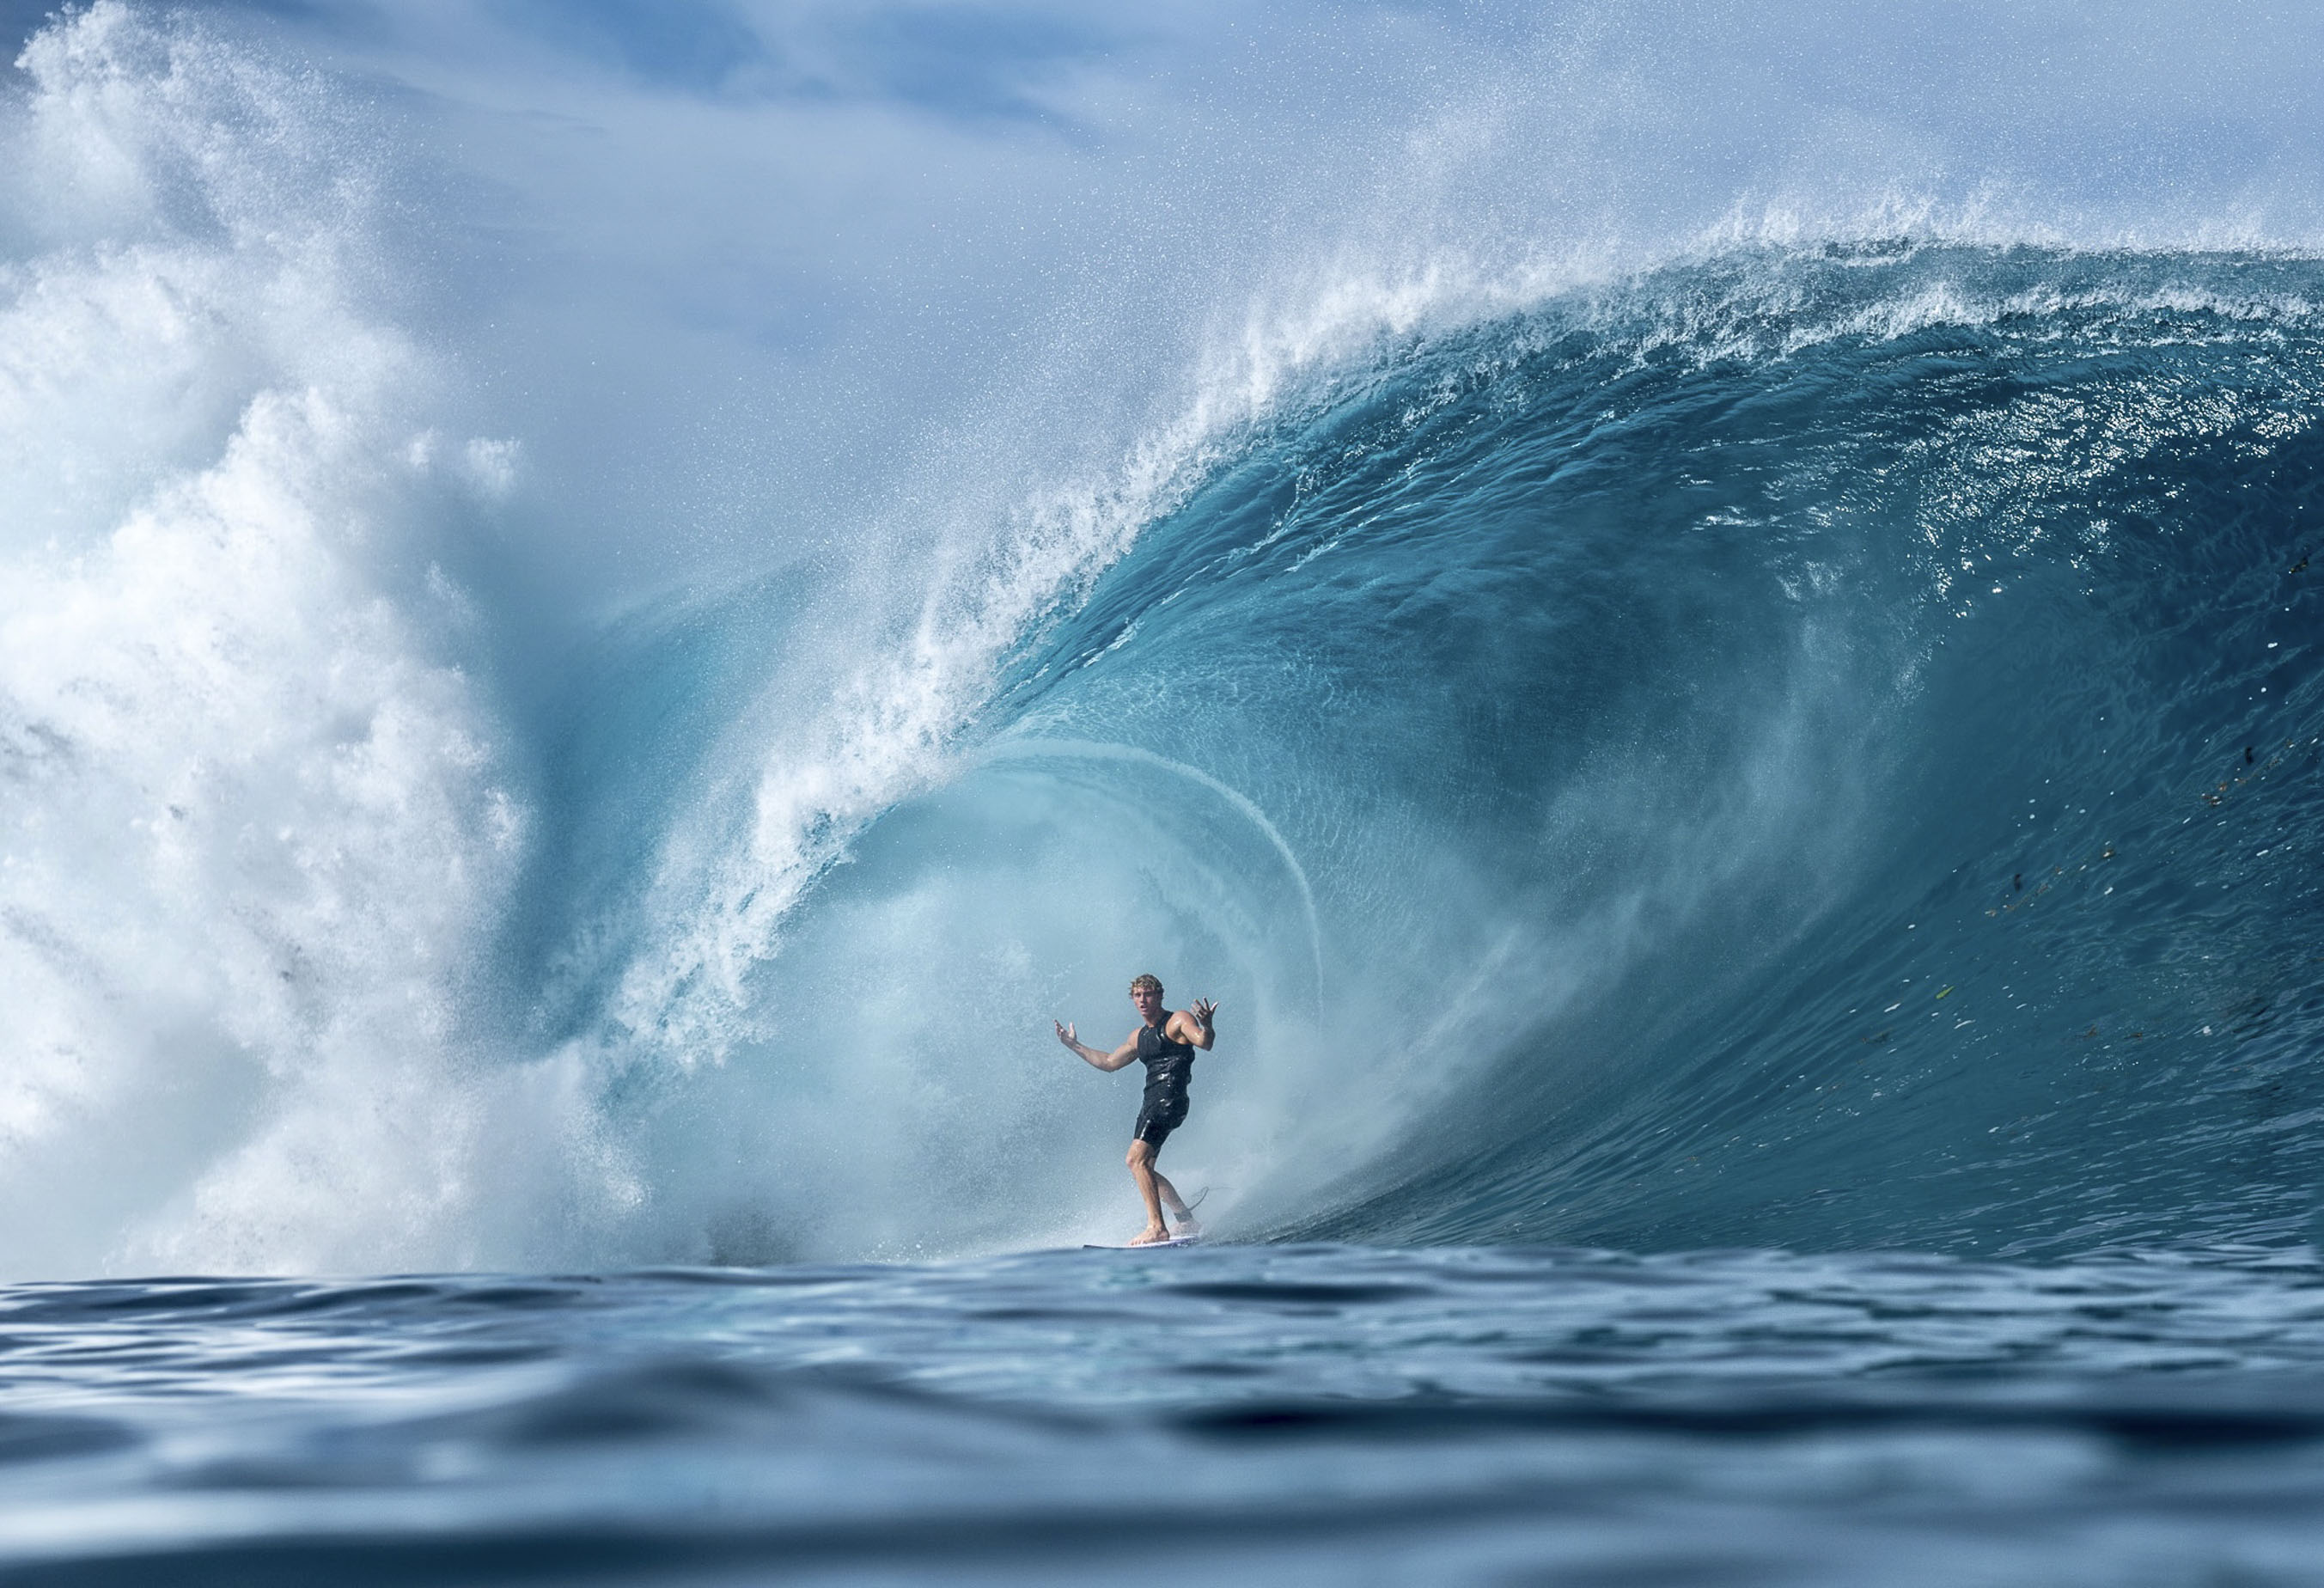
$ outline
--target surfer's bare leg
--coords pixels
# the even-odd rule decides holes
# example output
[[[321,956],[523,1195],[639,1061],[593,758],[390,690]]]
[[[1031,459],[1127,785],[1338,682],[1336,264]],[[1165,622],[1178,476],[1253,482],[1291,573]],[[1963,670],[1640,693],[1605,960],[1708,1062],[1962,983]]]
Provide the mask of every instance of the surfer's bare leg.
[[[1187,1205],[1167,1177],[1155,1169],[1154,1177],[1161,1202],[1170,1212],[1171,1216],[1177,1225],[1176,1234],[1181,1237],[1200,1234],[1200,1227]]]
[[[1148,1221],[1145,1230],[1131,1239],[1132,1245],[1151,1243],[1169,1240],[1169,1234],[1164,1222],[1161,1200],[1161,1187],[1167,1185],[1152,1168],[1155,1149],[1144,1140],[1132,1140],[1126,1160],[1147,1209]],[[1169,1193],[1171,1202],[1183,1209],[1183,1204],[1173,1188]]]

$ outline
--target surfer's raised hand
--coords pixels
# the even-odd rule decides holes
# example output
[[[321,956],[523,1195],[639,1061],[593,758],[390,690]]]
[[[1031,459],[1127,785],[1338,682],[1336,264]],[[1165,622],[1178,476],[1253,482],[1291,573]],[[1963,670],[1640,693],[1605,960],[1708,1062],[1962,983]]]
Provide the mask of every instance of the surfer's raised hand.
[[[1191,1025],[1191,1029],[1185,1031],[1185,1039],[1197,1048],[1205,1050],[1211,1049],[1213,1042],[1213,1019],[1217,1006],[1214,1001],[1197,998],[1177,1019]]]
[[[1076,1030],[1074,1025],[1062,1022],[1053,1022],[1056,1026],[1057,1038],[1063,1045],[1078,1051]]]

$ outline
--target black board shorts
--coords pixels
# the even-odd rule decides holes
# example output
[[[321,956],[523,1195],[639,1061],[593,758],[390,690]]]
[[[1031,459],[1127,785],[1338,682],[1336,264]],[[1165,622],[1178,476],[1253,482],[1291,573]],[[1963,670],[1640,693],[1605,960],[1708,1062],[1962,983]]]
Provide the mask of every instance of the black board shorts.
[[[1133,1140],[1146,1142],[1158,1150],[1172,1131],[1184,1122],[1188,1110],[1188,1094],[1184,1089],[1174,1088],[1147,1093],[1133,1133]]]

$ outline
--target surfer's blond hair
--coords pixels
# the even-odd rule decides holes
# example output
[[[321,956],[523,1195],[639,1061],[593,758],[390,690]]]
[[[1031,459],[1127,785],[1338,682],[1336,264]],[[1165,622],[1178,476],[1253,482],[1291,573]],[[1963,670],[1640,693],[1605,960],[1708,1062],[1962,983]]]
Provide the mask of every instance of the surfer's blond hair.
[[[1164,991],[1162,983],[1150,973],[1137,975],[1130,984],[1129,992],[1133,997],[1141,992],[1149,990],[1158,995]]]

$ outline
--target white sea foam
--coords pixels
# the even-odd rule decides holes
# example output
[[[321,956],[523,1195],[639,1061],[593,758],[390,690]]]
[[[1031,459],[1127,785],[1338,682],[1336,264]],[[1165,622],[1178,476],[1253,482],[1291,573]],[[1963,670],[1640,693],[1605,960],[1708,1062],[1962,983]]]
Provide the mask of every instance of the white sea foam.
[[[23,57],[33,88],[6,128],[27,227],[49,241],[0,277],[0,468],[10,509],[0,543],[0,992],[13,1017],[0,1082],[0,1182],[21,1214],[0,1239],[0,1269],[17,1274],[115,1269],[307,1269],[457,1262],[477,1252],[471,1197],[477,1113],[464,1071],[466,983],[524,836],[526,816],[501,771],[493,716],[456,660],[457,592],[412,576],[410,522],[444,495],[410,454],[411,402],[429,383],[420,356],[350,302],[341,266],[360,238],[346,193],[316,198],[304,88],[180,24],[152,25],[108,0],[39,34]]]

